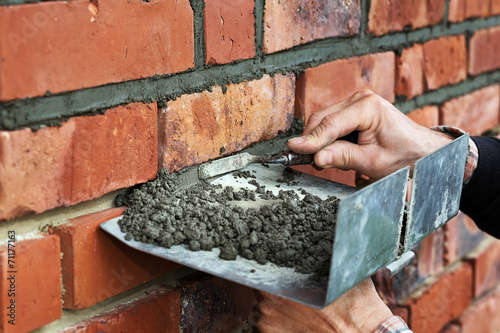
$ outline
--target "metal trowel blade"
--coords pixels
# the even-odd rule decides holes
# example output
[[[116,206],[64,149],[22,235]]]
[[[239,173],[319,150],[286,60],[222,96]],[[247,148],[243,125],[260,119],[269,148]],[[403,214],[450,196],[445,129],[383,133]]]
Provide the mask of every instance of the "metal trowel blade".
[[[247,166],[252,163],[260,162],[260,156],[257,156],[246,153],[242,153],[231,156],[218,159],[200,166],[198,170],[200,179],[206,179],[240,169]]]

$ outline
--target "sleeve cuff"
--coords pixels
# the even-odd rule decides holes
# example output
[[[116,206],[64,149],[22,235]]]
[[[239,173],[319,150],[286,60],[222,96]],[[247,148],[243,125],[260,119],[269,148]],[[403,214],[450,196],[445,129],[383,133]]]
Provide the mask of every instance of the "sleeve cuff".
[[[375,333],[413,333],[408,327],[402,318],[398,316],[392,316],[381,324],[374,332]]]
[[[469,144],[468,151],[467,155],[463,181],[464,185],[467,184],[471,177],[477,167],[478,161],[478,149],[474,141],[469,137]],[[444,133],[453,137],[457,138],[461,136],[466,133],[466,132],[456,127],[450,126],[435,126],[430,129],[437,131]]]

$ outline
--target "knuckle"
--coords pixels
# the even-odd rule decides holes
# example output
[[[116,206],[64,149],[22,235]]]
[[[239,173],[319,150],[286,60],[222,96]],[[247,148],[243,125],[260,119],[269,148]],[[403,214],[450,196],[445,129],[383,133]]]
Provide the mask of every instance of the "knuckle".
[[[362,89],[354,94],[354,95],[350,98],[355,100],[363,98],[367,96],[370,96],[375,95],[371,90],[367,89]]]

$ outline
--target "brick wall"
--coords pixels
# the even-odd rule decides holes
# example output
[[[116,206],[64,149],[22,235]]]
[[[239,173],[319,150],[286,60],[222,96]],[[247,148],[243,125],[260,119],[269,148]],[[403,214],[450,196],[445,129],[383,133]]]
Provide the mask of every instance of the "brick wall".
[[[500,124],[500,1],[452,0],[285,0],[129,0],[76,0],[68,1],[0,0],[0,255],[0,332],[24,332],[39,328],[41,332],[156,331],[229,331],[239,328],[250,330],[257,317],[253,290],[205,276],[182,277],[190,271],[163,260],[131,250],[102,233],[97,225],[123,213],[123,208],[111,206],[115,193],[155,178],[160,167],[172,172],[239,150],[287,131],[294,116],[303,118],[366,87],[392,102],[412,119],[426,126],[441,124],[458,126],[478,136]],[[500,242],[481,233],[467,216],[461,214],[415,247],[417,258],[392,280],[379,271],[376,277],[378,289],[388,304],[418,332],[497,332],[500,328]],[[16,326],[9,324],[10,284],[7,238],[16,234]],[[304,171],[354,186],[356,173],[333,170],[319,172],[303,167]]]

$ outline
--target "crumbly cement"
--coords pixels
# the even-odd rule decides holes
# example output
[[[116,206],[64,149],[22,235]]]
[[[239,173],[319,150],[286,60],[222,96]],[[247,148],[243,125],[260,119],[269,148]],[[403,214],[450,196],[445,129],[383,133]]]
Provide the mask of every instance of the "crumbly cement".
[[[333,197],[324,200],[307,193],[301,201],[296,192],[281,190],[277,196],[253,179],[250,183],[256,188],[235,190],[231,187],[224,187],[206,182],[201,182],[186,188],[180,188],[176,176],[163,171],[156,180],[144,184],[127,195],[117,197],[116,204],[129,206],[119,224],[121,229],[126,235],[126,239],[158,244],[167,248],[174,245],[187,244],[192,251],[204,250],[208,251],[215,247],[221,248],[220,257],[226,260],[235,260],[238,255],[262,264],[269,261],[281,266],[292,267],[300,273],[316,273],[316,277],[328,275],[334,237],[338,199]],[[243,201],[257,201],[264,201],[260,208],[243,208],[234,204]],[[286,168],[282,181],[288,183],[294,183],[295,171]],[[253,177],[248,174],[236,173],[234,177]]]

